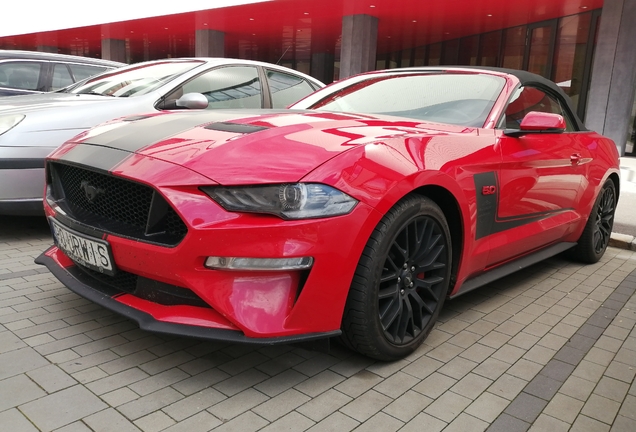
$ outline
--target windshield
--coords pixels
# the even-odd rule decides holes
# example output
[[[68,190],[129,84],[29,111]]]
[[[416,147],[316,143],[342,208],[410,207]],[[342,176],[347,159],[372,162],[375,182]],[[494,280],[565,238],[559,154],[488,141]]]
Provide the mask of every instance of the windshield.
[[[128,97],[142,95],[151,92],[165,84],[167,82],[192,69],[202,64],[202,61],[190,60],[185,61],[173,61],[160,63],[142,64],[136,67],[132,67],[121,69],[94,77],[85,81],[78,86],[66,88],[70,93],[81,94],[94,94],[106,96],[121,97]]]
[[[388,73],[365,75],[346,80],[316,92],[305,99],[290,107],[296,109],[315,109],[321,111],[349,112],[368,114],[382,114],[443,123],[476,127],[482,127],[505,83],[505,78],[485,74],[465,73]]]

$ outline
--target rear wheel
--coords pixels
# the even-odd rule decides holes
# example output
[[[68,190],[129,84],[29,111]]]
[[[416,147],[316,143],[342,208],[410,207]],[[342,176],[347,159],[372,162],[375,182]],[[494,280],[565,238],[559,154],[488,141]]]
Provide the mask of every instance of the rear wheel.
[[[382,360],[394,360],[404,357],[416,349],[431,331],[436,321],[448,291],[451,265],[451,248],[449,228],[441,209],[430,199],[420,196],[409,196],[398,203],[381,220],[368,241],[358,265],[350,290],[343,319],[343,341],[350,347],[368,356]]]
[[[597,263],[603,255],[609,243],[614,221],[614,215],[616,208],[617,200],[615,188],[613,181],[608,179],[604,184],[595,203],[586,225],[577,245],[572,250],[572,256],[579,261],[586,263]]]

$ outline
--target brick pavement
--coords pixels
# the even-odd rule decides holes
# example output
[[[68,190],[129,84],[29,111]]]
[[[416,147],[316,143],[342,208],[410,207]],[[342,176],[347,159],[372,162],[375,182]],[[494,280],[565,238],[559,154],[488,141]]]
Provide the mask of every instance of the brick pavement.
[[[404,360],[391,363],[375,362],[335,345],[329,353],[308,350],[305,346],[290,345],[258,348],[155,335],[139,330],[135,324],[71,293],[32,259],[52,242],[44,220],[0,217],[0,431],[33,431],[96,432],[155,431],[383,431],[636,431],[636,294],[636,252],[610,248],[601,263],[585,267],[558,256],[447,303],[438,326],[419,350]]]

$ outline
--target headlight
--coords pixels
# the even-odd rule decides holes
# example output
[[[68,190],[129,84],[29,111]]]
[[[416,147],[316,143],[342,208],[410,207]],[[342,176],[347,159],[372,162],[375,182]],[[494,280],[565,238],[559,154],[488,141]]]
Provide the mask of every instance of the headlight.
[[[0,116],[0,136],[14,127],[22,121],[26,115],[18,114],[16,115],[12,115]]]
[[[284,219],[301,219],[327,217],[347,214],[354,208],[358,201],[344,193],[327,185],[298,183],[277,185],[234,187],[201,187],[203,191],[224,208],[229,211],[273,214]]]

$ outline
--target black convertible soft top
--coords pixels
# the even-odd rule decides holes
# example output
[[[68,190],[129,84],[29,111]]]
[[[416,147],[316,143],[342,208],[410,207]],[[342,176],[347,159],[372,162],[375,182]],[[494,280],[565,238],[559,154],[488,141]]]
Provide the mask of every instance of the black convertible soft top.
[[[576,122],[577,130],[582,131],[587,130],[581,120],[577,115],[570,98],[563,90],[552,81],[541,76],[527,71],[496,67],[476,66],[431,66],[427,67],[413,67],[397,69],[389,69],[381,72],[392,72],[405,71],[414,72],[418,71],[433,72],[456,71],[491,71],[515,76],[519,81],[521,85],[532,85],[538,87],[542,87],[561,99],[567,106],[571,118]]]

